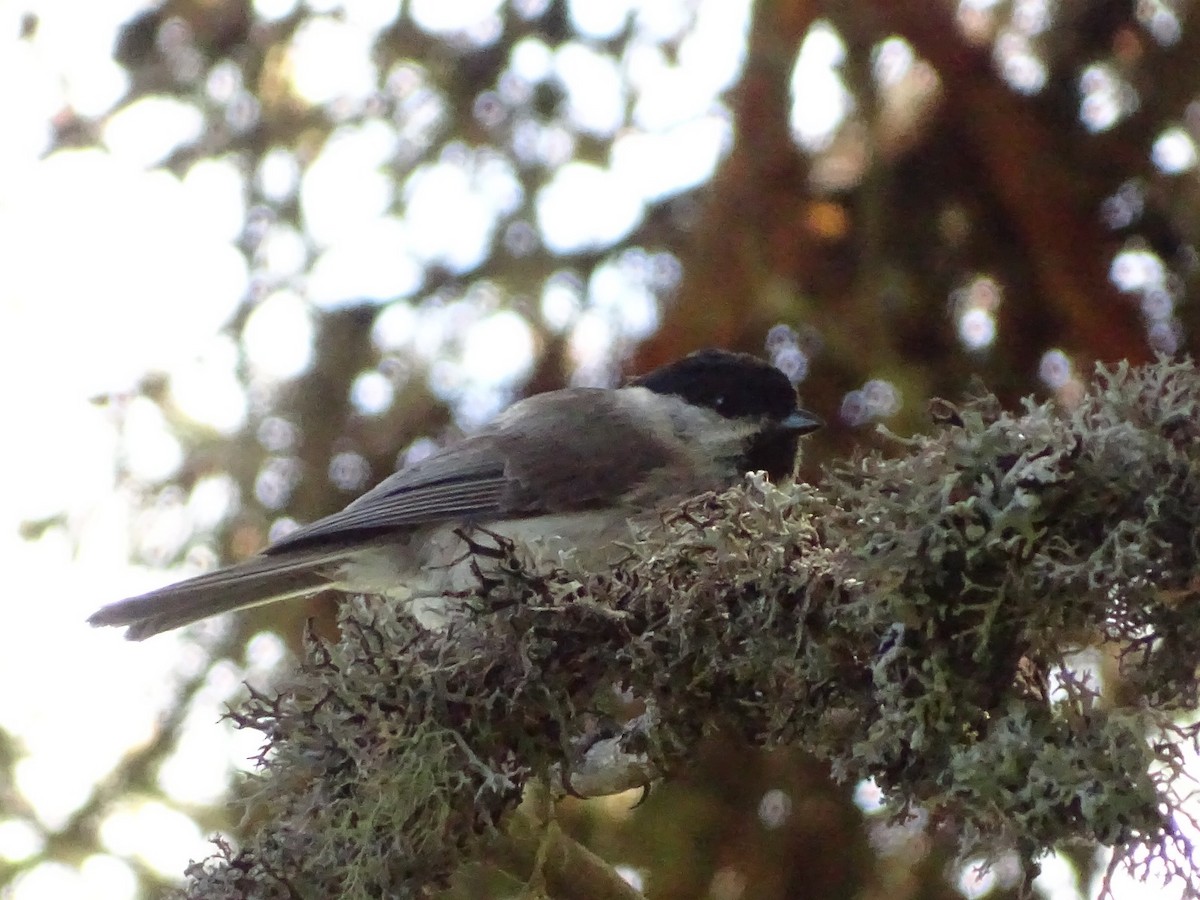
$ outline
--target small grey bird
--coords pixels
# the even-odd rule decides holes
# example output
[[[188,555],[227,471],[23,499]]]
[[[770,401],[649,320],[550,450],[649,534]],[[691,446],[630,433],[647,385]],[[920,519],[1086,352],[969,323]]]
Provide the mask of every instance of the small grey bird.
[[[662,367],[618,389],[571,388],[545,393],[515,403],[483,429],[397,472],[338,512],[294,531],[243,562],[105,606],[88,619],[95,626],[129,626],[126,636],[135,641],[221,613],[334,589],[349,594],[382,595],[406,600],[419,620],[434,627],[446,619],[446,593],[470,589],[476,581],[463,531],[478,528],[483,540],[508,539],[523,550],[533,565],[557,564],[568,557],[585,570],[611,565],[620,557],[617,542],[631,538],[630,523],[652,523],[662,511],[695,494],[732,485],[745,472],[763,470],[775,480],[793,471],[799,437],[820,427],[821,421],[798,407],[794,387],[778,369],[752,356],[709,348]]]

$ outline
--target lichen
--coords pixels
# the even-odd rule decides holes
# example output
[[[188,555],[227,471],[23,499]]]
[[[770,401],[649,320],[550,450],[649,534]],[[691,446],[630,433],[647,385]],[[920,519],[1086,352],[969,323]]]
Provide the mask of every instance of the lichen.
[[[1030,866],[1044,852],[1079,841],[1108,843],[1143,874],[1156,866],[1190,890],[1200,887],[1175,818],[1188,776],[1177,760],[1198,733],[1176,716],[1196,709],[1200,608],[1200,374],[1190,362],[1162,362],[1143,368],[1102,369],[1079,407],[1067,412],[1030,402],[1011,414],[986,395],[960,405],[938,402],[931,433],[897,442],[893,453],[861,455],[831,468],[819,485],[772,485],[756,475],[730,491],[694,498],[630,544],[628,560],[611,572],[526,571],[518,551],[467,600],[473,611],[445,632],[422,631],[400,610],[373,599],[346,604],[336,645],[310,640],[307,664],[288,684],[232,713],[237,724],[262,730],[268,743],[253,803],[263,825],[245,847],[192,868],[191,897],[421,896],[443,884],[458,865],[481,854],[531,778],[569,769],[581,746],[598,734],[620,736],[667,778],[686,762],[704,735],[719,729],[759,746],[796,745],[829,760],[837,778],[876,780],[897,817],[918,808],[958,835],[964,856],[1017,850]],[[1101,685],[1078,668],[1078,650],[1091,647],[1120,659],[1120,683]],[[625,731],[613,697],[618,692],[646,707],[651,727]]]

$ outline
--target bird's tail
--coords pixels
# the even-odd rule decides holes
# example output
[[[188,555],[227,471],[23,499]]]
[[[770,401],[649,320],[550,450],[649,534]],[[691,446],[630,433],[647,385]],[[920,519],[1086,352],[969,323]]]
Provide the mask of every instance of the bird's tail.
[[[219,614],[311,594],[331,585],[335,580],[339,562],[346,553],[325,550],[258,556],[238,564],[107,605],[93,614],[88,621],[94,626],[127,626],[126,639],[139,640]]]

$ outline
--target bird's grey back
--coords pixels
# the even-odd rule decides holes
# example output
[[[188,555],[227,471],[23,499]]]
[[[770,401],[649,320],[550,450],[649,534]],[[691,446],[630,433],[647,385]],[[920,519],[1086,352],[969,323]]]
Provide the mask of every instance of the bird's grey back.
[[[536,396],[514,406],[487,427],[440,452],[396,472],[342,510],[291,533],[265,550],[269,555],[363,539],[401,529],[447,522],[467,523],[587,510],[644,494],[644,505],[660,499],[664,489],[671,494],[705,489],[709,473],[687,477],[694,465],[682,458],[668,415],[643,419],[646,402],[657,402],[656,395],[641,391],[578,388]],[[677,462],[678,485],[647,485],[648,480],[670,462]]]

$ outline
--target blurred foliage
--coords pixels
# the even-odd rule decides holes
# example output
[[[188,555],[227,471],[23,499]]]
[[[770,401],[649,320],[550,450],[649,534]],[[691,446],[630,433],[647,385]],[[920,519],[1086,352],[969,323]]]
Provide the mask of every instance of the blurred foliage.
[[[1172,165],[1164,148],[1194,154],[1200,128],[1200,33],[1182,0],[961,3],[912,0],[759,3],[752,8],[740,70],[712,108],[731,125],[731,141],[713,177],[649,202],[629,233],[564,254],[546,246],[536,201],[562,167],[577,160],[608,166],[617,137],[646,131],[637,114],[643,87],[630,75],[647,52],[669,70],[686,57],[707,4],[685,2],[673,27],[652,29],[639,6],[605,36],[585,35],[569,3],[511,0],[467,32],[426,32],[406,12],[378,28],[369,46],[374,89],[316,104],[296,91],[290,63],[305,29],[344,19],[338,4],[252,4],[243,0],[166,0],[129,19],[112,51],[131,76],[128,94],[110,115],[91,118],[65,107],[55,119],[57,148],[100,144],[107,119],[147,97],[175,97],[204,114],[200,137],[174,149],[161,165],[180,175],[205,159],[231,160],[244,175],[247,216],[240,242],[253,279],[228,333],[239,339],[255,308],[277,288],[299,290],[321,254],[296,193],[267,190],[265,174],[282,160],[303,175],[349,129],[383,122],[396,137],[381,174],[400,218],[423,166],[447,160],[474,177],[497,167],[516,181],[518,202],[498,219],[481,260],[426,259],[416,288],[405,296],[351,296],[319,312],[312,364],[290,384],[265,383],[243,365],[251,417],[233,440],[188,420],[173,405],[169,379],[148,375],[143,391],[164,409],[187,453],[171,484],[131,484],[151,508],[189,493],[215,473],[232,477],[240,502],[215,533],[194,533],[174,553],[211,545],[222,559],[243,557],[262,545],[281,516],[306,521],[339,508],[368,481],[383,477],[420,438],[450,435],[468,397],[458,372],[466,346],[455,323],[505,308],[521,315],[535,336],[536,360],[510,393],[530,392],[642,370],[705,344],[771,354],[801,378],[806,404],[832,421],[806,457],[805,468],[879,438],[858,427],[881,417],[902,434],[917,430],[929,396],[958,397],[976,375],[1007,405],[1031,391],[1076,403],[1091,360],[1145,360],[1155,350],[1194,348],[1200,322],[1194,297],[1200,221],[1195,163]],[[947,893],[945,838],[933,830],[903,853],[879,857],[865,883],[811,873],[838,863],[825,847],[861,847],[865,829],[843,789],[813,776],[812,764],[782,753],[747,764],[745,750],[719,745],[703,756],[692,779],[673,784],[630,817],[590,806],[569,811],[575,831],[616,858],[658,861],[653,896],[788,896],[802,883],[816,896],[937,897]],[[609,131],[590,126],[553,70],[534,83],[516,74],[513,55],[530,41],[553,52],[581,46],[615,63],[623,81],[624,121]],[[781,841],[736,825],[758,808],[765,770],[804,793],[793,801],[817,812]],[[421,358],[376,339],[378,319],[398,307],[451,323]],[[616,271],[624,288],[653,298],[655,330],[633,328],[603,308],[596,283]],[[828,102],[831,91],[849,97],[844,118],[820,140],[806,140],[788,125],[794,110]],[[241,626],[243,636],[270,625],[297,642],[301,622],[316,610],[331,629],[330,609],[286,604],[250,613]],[[845,51],[829,68],[835,83],[804,79],[795,62],[806,40],[819,33],[836,35]],[[148,785],[158,755],[137,753],[87,808],[87,825],[127,784]],[[299,275],[273,275],[267,252],[280,228],[301,235],[307,262]],[[366,414],[349,401],[363,372],[380,373],[395,390],[387,409]],[[44,855],[75,859],[97,846],[95,829],[75,823]],[[576,306],[564,322],[546,314],[545,296],[565,290]],[[580,351],[598,321],[609,347],[601,359]],[[37,15],[22,22],[22,37],[37,35]],[[236,634],[223,652],[239,653]]]

